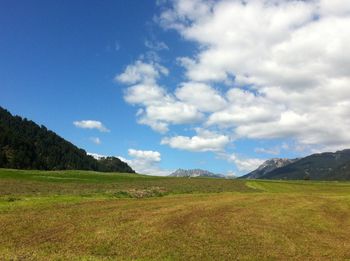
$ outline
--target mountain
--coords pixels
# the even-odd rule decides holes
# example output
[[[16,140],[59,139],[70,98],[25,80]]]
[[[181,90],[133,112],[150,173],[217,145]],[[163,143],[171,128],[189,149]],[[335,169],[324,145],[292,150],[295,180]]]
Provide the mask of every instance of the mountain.
[[[198,169],[191,169],[187,170],[183,169],[177,169],[176,171],[169,175],[169,176],[176,177],[202,177],[221,178],[225,178],[227,177],[221,174],[215,174],[206,170]]]
[[[298,160],[299,159],[286,159],[278,158],[274,158],[266,161],[255,170],[241,177],[241,178],[250,179],[258,179],[265,175],[266,174],[278,168],[284,167],[285,166]]]
[[[316,154],[312,154],[284,167],[275,170],[270,172],[263,176],[263,178],[272,179],[300,179],[323,180],[328,180],[343,179],[337,172],[344,164],[349,164],[350,160],[350,149],[339,151],[334,153],[328,152]]]
[[[279,167],[266,172],[261,175],[258,175],[254,178],[263,179],[277,179],[300,180],[304,179],[319,180],[350,180],[350,149],[339,151],[333,153],[329,152],[314,154],[294,161],[284,166]],[[260,167],[252,173],[257,173]],[[249,174],[243,177],[249,178]]]
[[[327,175],[326,179],[333,180],[350,180],[350,161],[349,161],[344,164],[341,165],[336,168],[331,172]]]
[[[80,149],[71,143],[62,138],[42,125],[40,126],[34,122],[18,116],[14,116],[6,110],[0,107],[0,167],[5,168],[30,169],[51,170],[59,170],[72,169],[89,170],[111,172],[125,172],[134,173],[128,164],[115,157],[109,157],[97,160],[87,154],[84,150]]]

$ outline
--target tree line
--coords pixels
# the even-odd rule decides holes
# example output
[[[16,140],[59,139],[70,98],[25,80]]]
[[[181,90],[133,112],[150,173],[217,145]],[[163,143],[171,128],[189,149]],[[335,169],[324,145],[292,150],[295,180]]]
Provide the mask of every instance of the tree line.
[[[98,160],[87,154],[85,150],[81,149],[49,130],[43,125],[39,126],[34,122],[18,116],[14,116],[4,108],[0,107],[0,167],[5,168],[27,169],[50,170],[66,170],[70,169],[89,170],[108,172],[121,172],[134,173],[131,167],[126,163],[115,157],[108,157]]]

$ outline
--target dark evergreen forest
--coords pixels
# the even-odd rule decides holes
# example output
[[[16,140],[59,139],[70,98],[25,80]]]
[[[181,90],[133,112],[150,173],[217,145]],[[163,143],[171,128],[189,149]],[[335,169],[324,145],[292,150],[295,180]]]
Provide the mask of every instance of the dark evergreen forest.
[[[0,167],[5,168],[28,169],[51,170],[65,170],[69,169],[90,170],[108,172],[123,172],[132,173],[134,172],[128,164],[115,157],[108,157],[97,160],[91,156],[87,155],[86,151],[77,147],[59,136],[42,125],[38,126],[35,122],[19,116],[15,116],[0,106]]]

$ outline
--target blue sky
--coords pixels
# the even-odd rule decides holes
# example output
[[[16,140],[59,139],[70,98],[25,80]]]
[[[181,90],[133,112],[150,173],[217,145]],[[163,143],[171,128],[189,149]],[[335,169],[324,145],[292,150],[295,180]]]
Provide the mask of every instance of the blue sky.
[[[178,168],[200,168],[219,173],[240,175],[254,169],[266,159],[273,157],[297,157],[320,151],[332,151],[348,147],[350,143],[348,131],[350,123],[344,117],[350,113],[350,56],[342,53],[349,43],[349,8],[345,1],[300,1],[250,0],[244,5],[239,1],[206,1],[202,0],[184,1],[34,1],[2,1],[0,12],[0,106],[45,126],[90,153],[119,156],[140,172],[163,176]]]

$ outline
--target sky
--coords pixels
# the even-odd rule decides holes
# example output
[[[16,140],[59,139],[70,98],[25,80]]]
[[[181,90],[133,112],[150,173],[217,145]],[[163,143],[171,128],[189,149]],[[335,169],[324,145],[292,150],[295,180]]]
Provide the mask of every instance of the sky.
[[[166,0],[148,1],[126,0],[74,0],[31,0],[0,0],[0,105],[14,114],[25,117],[45,126],[94,156],[116,156],[128,162],[137,172],[154,175],[167,175],[179,168],[201,168],[217,173],[240,176],[249,172],[270,158],[294,158],[325,151],[334,151],[350,147],[350,5],[348,0],[311,0],[307,1],[287,0]]]

